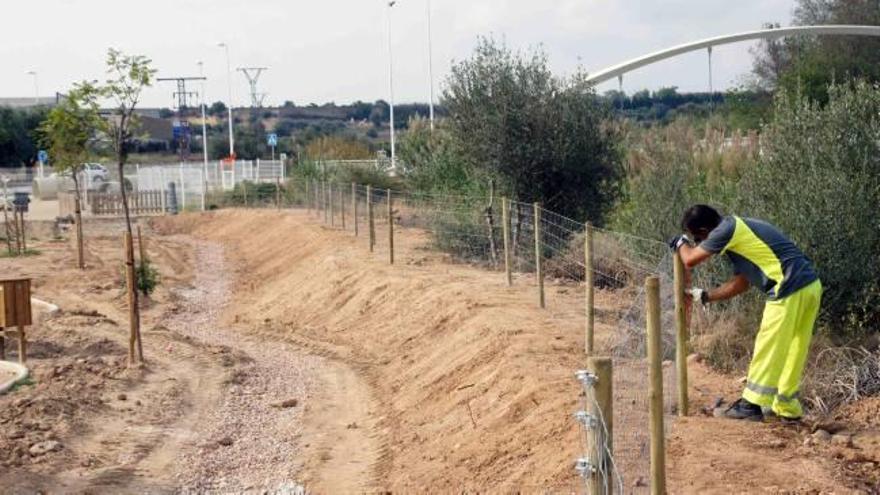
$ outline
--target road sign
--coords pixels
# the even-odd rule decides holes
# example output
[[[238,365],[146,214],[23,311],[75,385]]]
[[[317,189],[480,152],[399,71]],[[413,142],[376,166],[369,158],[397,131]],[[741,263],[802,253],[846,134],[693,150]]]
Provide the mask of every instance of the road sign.
[[[39,150],[38,153],[37,157],[39,162],[42,163],[47,163],[48,161],[48,154],[46,150]]]
[[[278,137],[276,133],[271,133],[267,135],[267,142],[268,146],[274,147],[277,146],[278,141]]]

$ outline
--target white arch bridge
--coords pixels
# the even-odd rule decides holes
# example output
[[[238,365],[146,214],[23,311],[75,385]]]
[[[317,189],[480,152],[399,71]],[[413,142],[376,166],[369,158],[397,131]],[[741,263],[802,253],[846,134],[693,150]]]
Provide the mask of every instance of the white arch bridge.
[[[712,48],[716,46],[758,39],[771,39],[799,35],[815,35],[826,36],[830,35],[859,36],[869,36],[880,37],[880,26],[858,25],[817,25],[813,26],[803,26],[765,29],[715,37],[678,45],[670,48],[647,54],[601,70],[589,75],[587,81],[596,85],[616,77],[621,85],[624,74],[645,66],[686,53],[707,48],[709,60],[709,85],[712,92],[712,80],[711,68],[712,58]]]

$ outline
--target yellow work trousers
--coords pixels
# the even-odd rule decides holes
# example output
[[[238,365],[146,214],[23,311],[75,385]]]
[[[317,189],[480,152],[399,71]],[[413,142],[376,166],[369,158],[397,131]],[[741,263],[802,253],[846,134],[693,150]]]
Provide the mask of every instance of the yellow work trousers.
[[[756,338],[754,353],[749,367],[747,384],[742,396],[748,401],[770,409],[779,416],[790,418],[800,418],[803,412],[798,396],[802,376],[821,300],[822,284],[818,280],[779,300],[767,301],[760,328]]]

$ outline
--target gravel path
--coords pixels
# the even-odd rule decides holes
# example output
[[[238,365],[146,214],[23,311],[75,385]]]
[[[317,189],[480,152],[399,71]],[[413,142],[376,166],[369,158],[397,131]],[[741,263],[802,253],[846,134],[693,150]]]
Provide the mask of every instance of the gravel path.
[[[231,373],[221,403],[201,419],[202,428],[198,433],[199,444],[181,454],[175,479],[182,491],[301,493],[302,489],[295,480],[300,468],[295,459],[299,450],[298,439],[302,431],[302,402],[314,385],[315,370],[320,364],[320,358],[305,355],[283,342],[258,342],[231,329],[218,327],[219,316],[230,299],[229,265],[224,259],[222,247],[218,244],[192,240],[197,267],[193,288],[179,291],[182,309],[177,316],[166,324],[170,329],[210,345],[226,346],[242,358]]]

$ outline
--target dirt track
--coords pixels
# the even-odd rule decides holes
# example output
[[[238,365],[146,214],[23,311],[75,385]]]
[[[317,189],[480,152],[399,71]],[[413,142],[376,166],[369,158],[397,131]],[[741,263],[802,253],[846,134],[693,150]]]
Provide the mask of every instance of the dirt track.
[[[397,265],[388,267],[382,244],[371,258],[363,239],[322,226],[301,212],[226,212],[159,220],[148,250],[161,269],[163,284],[145,313],[145,350],[151,364],[144,370],[124,369],[125,309],[121,291],[117,237],[90,238],[90,268],[83,277],[71,270],[72,252],[67,244],[40,243],[43,255],[25,260],[0,260],[0,270],[35,276],[38,296],[59,304],[65,313],[34,331],[35,385],[0,398],[0,439],[1,485],[23,494],[34,490],[118,492],[175,491],[183,488],[229,490],[290,488],[300,482],[316,493],[459,491],[463,489],[503,491],[577,490],[571,462],[579,454],[578,430],[570,414],[577,408],[578,390],[571,371],[581,367],[582,323],[576,316],[582,301],[578,287],[550,286],[550,310],[538,312],[527,276],[508,290],[499,274],[448,263],[442,256],[423,249],[424,236],[412,231],[399,233]],[[841,466],[877,467],[877,450],[863,434],[859,459],[852,449],[802,445],[807,433],[768,425],[737,424],[698,416],[676,422],[670,435],[670,493],[810,492],[846,493],[866,485],[844,475]],[[695,409],[712,401],[719,392],[735,395],[738,384],[694,364],[692,381]],[[612,313],[622,303],[614,292],[598,293],[599,315]],[[34,442],[60,440],[61,449],[37,457],[26,452]],[[599,322],[600,341],[613,330]]]

